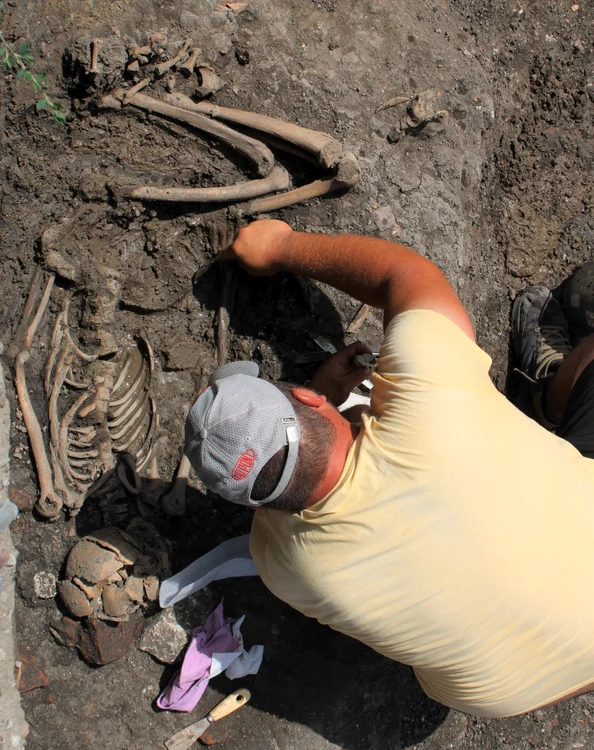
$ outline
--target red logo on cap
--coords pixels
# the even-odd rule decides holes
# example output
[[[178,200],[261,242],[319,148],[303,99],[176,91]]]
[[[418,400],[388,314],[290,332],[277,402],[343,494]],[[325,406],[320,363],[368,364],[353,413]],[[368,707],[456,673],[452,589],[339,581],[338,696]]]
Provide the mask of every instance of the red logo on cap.
[[[253,468],[257,455],[253,449],[248,449],[240,456],[236,463],[232,472],[232,478],[239,481],[244,479],[249,475]]]

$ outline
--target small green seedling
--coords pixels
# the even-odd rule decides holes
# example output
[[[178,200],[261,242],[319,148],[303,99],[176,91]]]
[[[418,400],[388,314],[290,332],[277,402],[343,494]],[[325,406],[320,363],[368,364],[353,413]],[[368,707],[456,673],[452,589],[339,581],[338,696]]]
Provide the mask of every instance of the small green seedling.
[[[28,42],[24,42],[15,49],[11,44],[7,42],[2,31],[0,31],[0,60],[7,72],[16,69],[16,77],[27,81],[32,85],[35,92],[39,97],[36,103],[37,111],[46,110],[58,124],[64,125],[66,121],[66,115],[61,105],[50,98],[47,93],[48,87],[44,80],[46,74],[33,74],[29,67],[34,61]],[[2,10],[2,4],[0,0],[0,14]]]

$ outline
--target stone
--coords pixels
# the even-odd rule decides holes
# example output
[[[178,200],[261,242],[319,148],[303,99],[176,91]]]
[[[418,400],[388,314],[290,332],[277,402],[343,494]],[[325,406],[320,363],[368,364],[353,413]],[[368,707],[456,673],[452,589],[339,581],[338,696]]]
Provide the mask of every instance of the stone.
[[[20,653],[15,663],[17,678],[17,685],[18,689],[21,694],[31,690],[46,687],[49,683],[48,677],[39,667],[35,657],[30,655],[25,655]]]
[[[188,642],[188,635],[185,630],[177,621],[174,610],[170,607],[154,617],[149,623],[146,628],[140,644],[140,650],[147,652],[159,661],[166,664],[172,664],[179,660]]]
[[[55,575],[48,571],[40,571],[34,575],[34,590],[38,598],[43,599],[51,599],[55,597],[57,593],[57,588],[56,584],[57,580]]]
[[[143,618],[138,612],[125,621],[116,623],[108,623],[94,618],[90,618],[78,623],[66,617],[60,622],[50,627],[50,631],[59,644],[72,648],[76,648],[84,660],[89,664],[102,665],[111,663],[121,658],[127,654],[131,647],[135,637],[139,634],[143,626]]]
[[[396,219],[392,210],[388,205],[379,208],[372,213],[378,230],[381,231],[388,231],[392,230],[396,223]]]
[[[36,503],[36,498],[31,494],[12,485],[10,485],[8,494],[10,501],[14,503],[21,512],[26,511],[31,511]]]

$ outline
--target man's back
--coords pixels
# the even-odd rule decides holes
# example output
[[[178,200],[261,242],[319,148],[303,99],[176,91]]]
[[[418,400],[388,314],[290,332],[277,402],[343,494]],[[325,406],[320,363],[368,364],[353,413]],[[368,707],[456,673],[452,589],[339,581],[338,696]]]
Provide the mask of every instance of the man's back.
[[[517,411],[493,386],[488,376],[490,360],[455,324],[437,313],[415,310],[400,315],[390,323],[374,380],[372,408],[334,491],[319,503],[298,514],[272,510],[257,510],[252,533],[252,554],[265,583],[278,596],[306,614],[364,642],[389,657],[411,665],[429,695],[455,708],[479,715],[505,715],[527,711],[594,680],[594,600],[594,555],[590,554],[594,528],[594,463]]]

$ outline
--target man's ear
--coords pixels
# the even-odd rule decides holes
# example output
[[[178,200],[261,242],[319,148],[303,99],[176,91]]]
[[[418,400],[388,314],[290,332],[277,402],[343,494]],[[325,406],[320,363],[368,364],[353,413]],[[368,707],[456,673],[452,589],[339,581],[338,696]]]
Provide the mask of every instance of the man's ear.
[[[293,397],[303,404],[312,408],[319,408],[326,403],[326,397],[311,390],[303,387],[295,387],[290,390]]]

